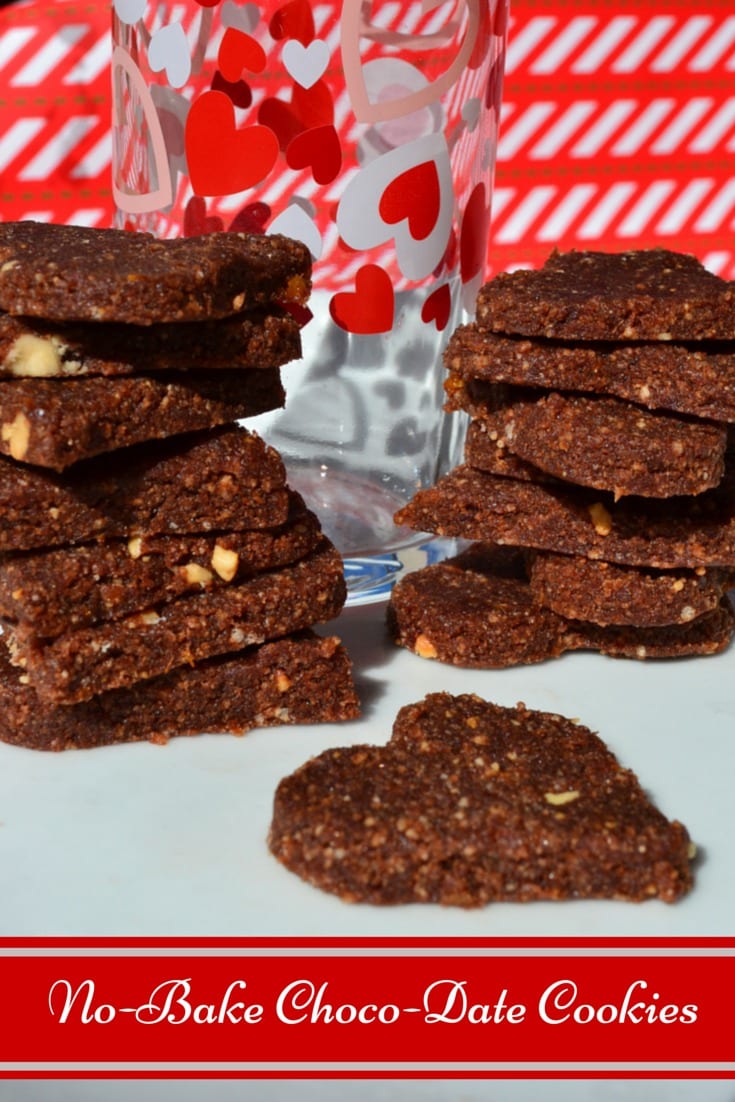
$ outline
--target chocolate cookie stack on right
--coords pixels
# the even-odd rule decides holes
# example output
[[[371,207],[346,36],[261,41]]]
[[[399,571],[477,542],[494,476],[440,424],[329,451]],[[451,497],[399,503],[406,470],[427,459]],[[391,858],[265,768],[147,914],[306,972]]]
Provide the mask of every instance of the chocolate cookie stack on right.
[[[729,645],[735,622],[727,591],[735,576],[735,463],[728,452],[729,427],[735,420],[735,287],[707,271],[695,258],[659,249],[612,254],[597,252],[553,253],[542,269],[501,274],[480,289],[475,322],[455,331],[446,350],[448,409],[470,414],[464,463],[434,487],[418,494],[396,519],[417,529],[478,542],[456,559],[408,576],[394,590],[389,613],[396,641],[422,654],[458,664],[494,666],[541,660],[566,650],[586,648],[639,658],[715,653]]]
[[[311,629],[337,615],[346,599],[342,561],[302,499],[289,488],[281,456],[238,422],[284,404],[279,367],[300,353],[299,327],[289,310],[301,308],[309,292],[310,259],[306,248],[285,238],[224,234],[162,242],[147,235],[30,223],[0,224],[0,619],[0,739],[33,748],[60,749],[219,730],[240,733],[254,726],[353,718],[358,710],[349,661],[338,639],[318,637]]]

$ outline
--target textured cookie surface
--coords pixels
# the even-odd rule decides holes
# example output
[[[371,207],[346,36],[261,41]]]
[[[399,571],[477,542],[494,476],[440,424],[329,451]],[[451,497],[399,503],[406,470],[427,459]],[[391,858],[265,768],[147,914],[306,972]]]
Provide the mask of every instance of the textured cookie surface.
[[[260,236],[226,232],[163,241],[147,234],[25,221],[0,224],[0,308],[10,314],[35,316],[55,320],[113,321],[138,324],[200,320],[250,311],[272,301],[305,303],[310,289],[310,255],[303,244],[277,235]]]
[[[700,493],[718,485],[723,475],[728,435],[723,426],[694,419],[685,419],[663,412],[646,410],[618,399],[569,395],[554,392],[537,400],[511,403],[505,412],[503,431],[507,447],[521,459],[564,481],[609,491],[617,498],[632,495],[659,498]]]
[[[579,340],[690,340],[735,338],[735,290],[730,283],[709,272],[695,257],[660,249],[612,253],[593,251],[553,252],[541,269],[501,273],[482,287],[477,298],[476,321],[480,327],[511,334]]]
[[[535,601],[525,576],[522,555],[514,549],[485,545],[477,545],[450,560],[425,567],[401,578],[392,591],[387,610],[389,629],[395,642],[422,657],[433,658],[455,665],[479,668],[499,668],[543,661],[563,652],[565,623],[558,615]]]
[[[469,668],[497,668],[541,661],[575,650],[593,650],[612,656],[637,659],[680,658],[718,653],[728,647],[735,631],[735,611],[727,596],[721,596],[713,609],[682,623],[653,627],[629,624],[602,627],[588,621],[568,619],[537,601],[525,576],[511,577],[497,566],[499,548],[479,543],[451,559],[417,570],[400,579],[391,593],[387,613],[388,627],[395,642],[421,657]],[[522,560],[520,553],[515,551],[519,564]]]
[[[102,325],[94,323],[63,324],[0,313],[0,377],[36,378],[142,374],[164,370],[227,369],[257,369],[278,367],[301,356],[300,327],[289,314],[263,311],[211,321],[202,321],[193,326],[186,322],[143,326],[109,323]]]
[[[669,822],[646,796],[633,773],[622,767],[597,735],[579,724],[553,714],[493,705],[476,696],[436,693],[398,712],[390,742],[384,747],[363,745],[327,750],[279,783],[268,844],[277,858],[303,879],[348,901],[381,904],[429,902],[470,907],[505,900],[608,898],[637,901],[657,897],[671,903],[692,887],[688,831],[678,822]]]
[[[226,529],[269,528],[286,522],[289,500],[285,485],[285,468],[279,455],[255,434],[238,427],[228,427],[130,448],[83,461],[61,474],[0,457],[0,506],[5,522],[0,531],[0,551],[19,550],[81,542],[101,536],[131,536],[146,533],[199,532]]]
[[[484,379],[524,386],[606,394],[629,400],[651,408],[660,408],[719,421],[735,422],[735,347],[724,342],[679,344],[671,342],[649,341],[616,344],[605,340],[585,343],[514,337],[481,329],[473,324],[457,327],[449,341],[444,360],[450,373],[445,386],[453,409],[464,408],[463,381]]]
[[[41,701],[53,704],[74,704],[111,689],[125,686],[213,656],[233,652],[328,620],[338,615],[346,598],[341,557],[325,538],[312,553],[299,562],[251,577],[237,584],[188,595],[117,620],[65,632],[50,641],[39,637],[25,623],[3,625],[11,660],[27,674]]]
[[[173,737],[210,731],[240,734],[255,727],[345,721],[359,716],[359,704],[354,688],[350,660],[337,637],[322,638],[308,631],[205,662],[121,689],[111,690],[77,705],[44,706],[19,670],[10,664],[5,647],[0,643],[0,740],[27,748],[51,751],[86,748],[144,740],[162,743]]]
[[[33,552],[8,553],[0,557],[0,618],[29,627],[39,637],[52,638],[66,631],[122,618],[181,596],[240,583],[251,575],[283,566],[303,558],[315,548],[320,538],[319,522],[297,494],[292,494],[288,520],[278,528],[177,535],[142,535],[129,539],[109,539]]]
[[[547,552],[537,552],[530,556],[529,579],[532,593],[536,601],[567,619],[585,620],[602,625],[635,625],[639,627],[656,627],[686,623],[718,607],[726,590],[733,580],[733,571],[715,568],[694,570],[655,571]]]
[[[579,487],[543,484],[496,476],[464,465],[454,469],[434,486],[418,492],[410,503],[396,513],[396,523],[450,537],[487,541],[558,552],[625,564],[663,568],[735,565],[735,495],[730,484],[691,498],[674,498],[661,501],[628,497],[616,503],[609,495]]]
[[[0,452],[20,461],[61,471],[80,460],[143,442],[211,428],[280,408],[286,402],[278,367],[270,370],[242,372],[170,372],[152,376],[105,378],[0,380]]]

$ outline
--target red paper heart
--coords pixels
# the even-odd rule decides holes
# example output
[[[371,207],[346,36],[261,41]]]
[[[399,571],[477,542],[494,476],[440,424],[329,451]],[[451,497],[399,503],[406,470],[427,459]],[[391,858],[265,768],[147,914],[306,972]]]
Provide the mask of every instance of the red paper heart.
[[[435,227],[439,215],[441,198],[439,178],[435,162],[431,160],[416,165],[400,174],[389,183],[384,190],[379,203],[379,214],[384,221],[391,225],[406,220],[412,237],[416,240],[424,240]]]
[[[315,182],[325,186],[338,176],[342,162],[342,149],[338,134],[333,125],[306,130],[292,139],[286,152],[286,159],[289,167],[296,170],[310,168]]]
[[[235,106],[246,109],[252,104],[252,91],[249,85],[245,81],[241,79],[235,82],[226,81],[220,71],[215,71],[212,81],[211,88],[222,92],[228,96]]]
[[[438,331],[443,331],[448,324],[451,310],[451,296],[448,284],[445,283],[436,288],[426,299],[421,310],[421,318],[426,323],[434,322]]]
[[[193,102],[187,117],[185,138],[188,169],[193,191],[199,195],[224,195],[236,193],[258,183],[268,175],[275,165],[279,154],[279,144],[276,136],[269,128],[256,124],[237,129],[234,105],[222,91],[207,91]]]
[[[242,232],[262,234],[266,224],[271,215],[271,209],[266,203],[257,201],[245,205],[237,214],[229,226],[230,232]]]
[[[276,11],[270,21],[269,28],[271,36],[277,40],[288,38],[298,40],[304,45],[308,45],[315,36],[315,28],[311,6],[308,0],[290,0]]]
[[[293,87],[291,102],[293,110],[306,128],[313,128],[319,126],[332,124],[334,120],[334,103],[332,93],[328,84],[323,79],[316,82],[308,89],[296,83]]]
[[[186,205],[184,213],[183,232],[185,237],[198,236],[203,234],[222,231],[225,227],[222,219],[217,216],[207,215],[205,199],[198,196],[192,196]]]
[[[484,269],[488,248],[489,224],[489,210],[486,200],[485,185],[479,182],[473,190],[463,213],[460,235],[460,269],[462,282],[467,283]]]
[[[388,331],[392,328],[394,315],[394,293],[390,278],[384,269],[374,264],[362,266],[356,273],[354,292],[340,292],[334,295],[330,303],[330,314],[339,327],[354,334],[374,334]]]
[[[294,137],[303,131],[304,126],[294,112],[289,104],[282,100],[270,96],[262,102],[258,110],[258,119],[259,123],[269,128],[277,137],[280,150],[284,152]]]
[[[228,27],[225,31],[218,52],[218,66],[225,80],[234,83],[241,77],[243,70],[256,74],[263,72],[266,66],[266,55],[262,46],[250,35],[233,27]]]

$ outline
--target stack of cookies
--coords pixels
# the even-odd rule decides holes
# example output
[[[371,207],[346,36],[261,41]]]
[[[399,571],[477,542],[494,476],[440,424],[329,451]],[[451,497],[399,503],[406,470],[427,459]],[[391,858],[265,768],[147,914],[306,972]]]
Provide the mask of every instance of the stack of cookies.
[[[446,352],[448,409],[470,414],[464,463],[435,486],[418,494],[396,517],[399,524],[475,542],[456,558],[407,577],[395,589],[388,614],[396,641],[421,654],[462,665],[501,666],[541,660],[574,648],[641,658],[715,653],[730,644],[735,621],[727,590],[735,580],[735,463],[728,449],[730,426],[735,420],[735,287],[707,271],[695,258],[658,249],[611,254],[592,252],[554,253],[541,270],[503,273],[480,289],[475,322],[454,332]]]
[[[289,488],[281,456],[239,422],[284,404],[280,367],[300,354],[298,314],[310,292],[310,261],[304,246],[284,238],[225,234],[163,242],[146,235],[24,222],[0,224],[0,615],[0,738],[19,745],[59,749],[218,730],[241,732],[255,726],[352,718],[358,711],[349,662],[339,640],[316,636],[311,627],[338,615],[345,598],[341,559],[300,497]]]

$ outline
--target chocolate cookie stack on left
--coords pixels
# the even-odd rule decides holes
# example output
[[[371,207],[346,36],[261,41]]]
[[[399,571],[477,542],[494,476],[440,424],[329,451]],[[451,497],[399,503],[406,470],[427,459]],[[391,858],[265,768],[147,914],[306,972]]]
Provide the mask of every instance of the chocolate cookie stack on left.
[[[338,639],[318,637],[311,627],[338,615],[345,597],[341,560],[301,498],[289,489],[281,457],[239,421],[284,405],[280,367],[301,353],[296,313],[310,294],[310,260],[303,245],[281,237],[222,234],[163,242],[147,235],[25,222],[0,224],[0,615],[4,626],[0,659],[0,738],[24,746],[59,749],[218,730],[241,732],[254,726],[353,718],[358,710],[349,661]]]

